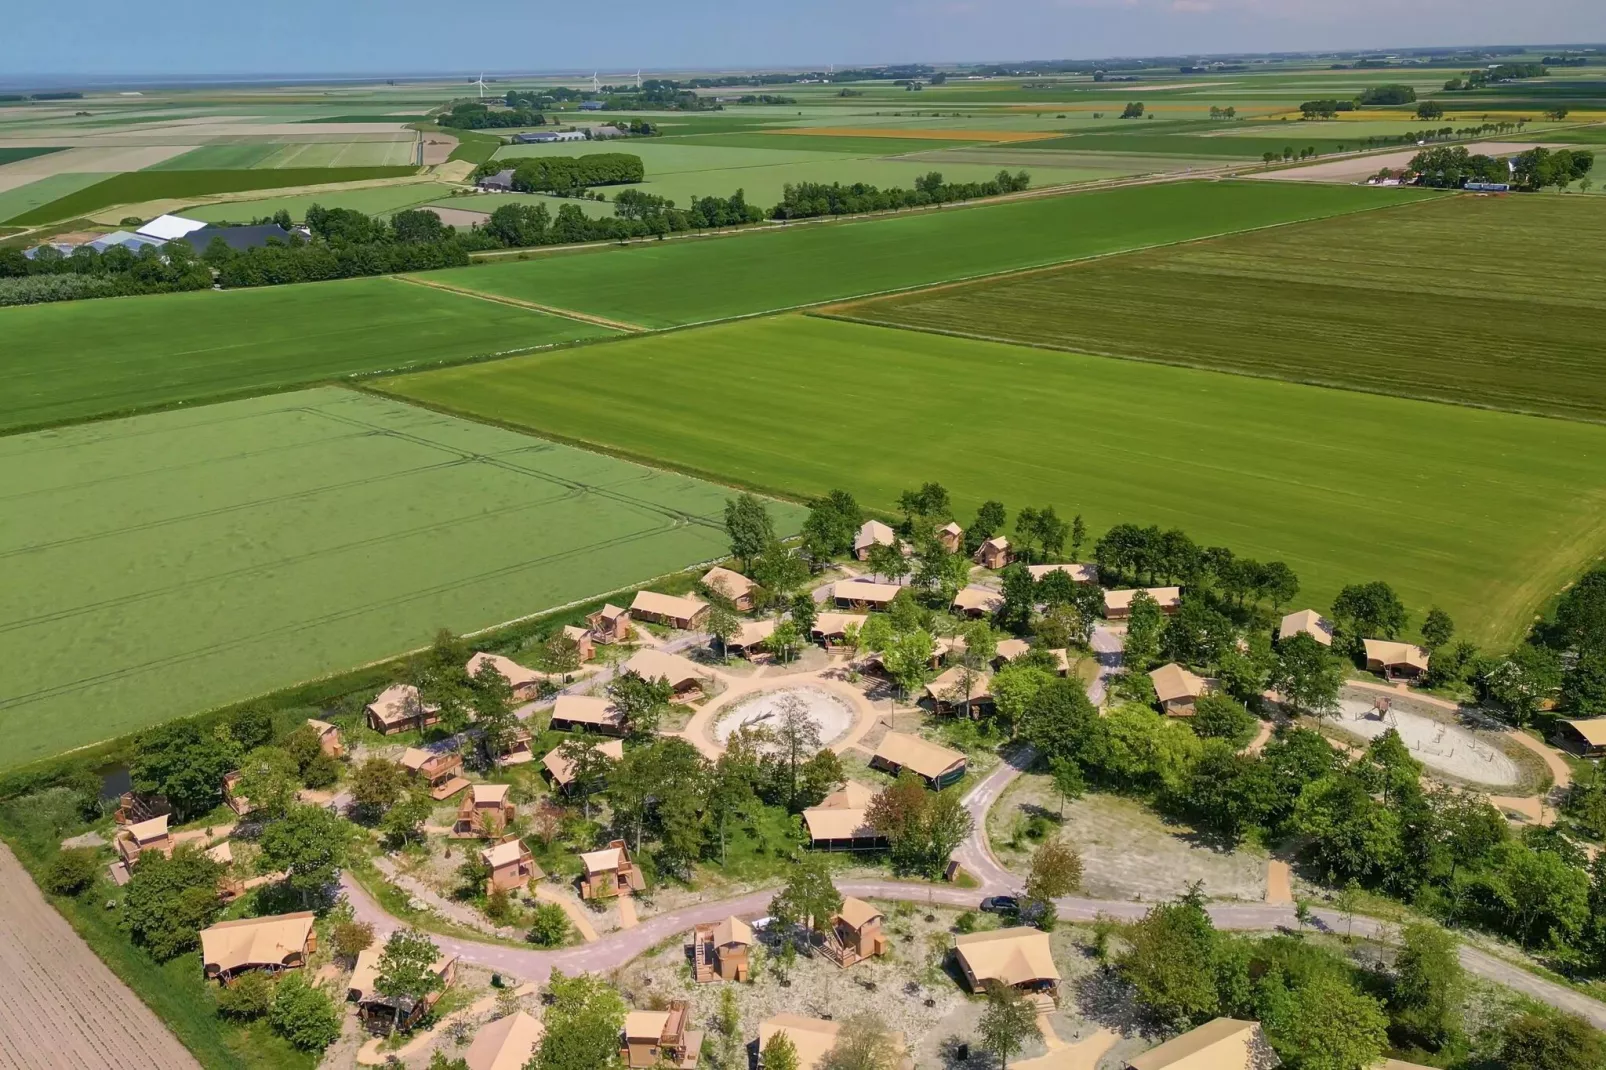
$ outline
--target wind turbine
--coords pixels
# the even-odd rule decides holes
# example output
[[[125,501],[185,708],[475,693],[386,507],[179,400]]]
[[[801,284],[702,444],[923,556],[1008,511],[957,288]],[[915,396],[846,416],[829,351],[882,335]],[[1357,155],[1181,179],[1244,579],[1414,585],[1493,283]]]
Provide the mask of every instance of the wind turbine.
[[[594,71],[591,81],[592,81],[592,92],[600,92],[600,84],[597,73]]]
[[[640,89],[642,85],[641,71],[639,68],[635,76],[635,85],[638,90]]]
[[[487,84],[484,79],[482,72],[477,80],[471,84],[476,85],[479,89],[479,93],[480,99],[483,99],[485,95],[485,89]]]

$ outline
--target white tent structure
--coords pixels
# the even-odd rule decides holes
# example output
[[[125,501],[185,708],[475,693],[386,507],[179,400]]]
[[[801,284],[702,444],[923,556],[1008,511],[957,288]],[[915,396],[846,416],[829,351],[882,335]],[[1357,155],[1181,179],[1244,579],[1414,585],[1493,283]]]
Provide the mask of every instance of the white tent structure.
[[[181,238],[208,225],[204,222],[169,214],[164,214],[150,221],[138,229],[137,234],[148,238],[165,241]]]

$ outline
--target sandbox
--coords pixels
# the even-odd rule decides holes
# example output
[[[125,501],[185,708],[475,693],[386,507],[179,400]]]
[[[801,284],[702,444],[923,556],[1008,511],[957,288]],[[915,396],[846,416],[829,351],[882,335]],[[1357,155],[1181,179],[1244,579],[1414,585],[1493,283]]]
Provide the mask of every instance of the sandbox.
[[[1395,729],[1413,757],[1432,770],[1463,780],[1494,786],[1511,786],[1520,783],[1520,773],[1514,762],[1496,746],[1478,738],[1467,729],[1410,709],[1398,700],[1393,701],[1387,714],[1380,715],[1375,708],[1375,697],[1348,690],[1339,702],[1340,712],[1332,721],[1348,733],[1370,739],[1380,737],[1391,728]]]
[[[847,702],[821,687],[801,685],[758,692],[739,701],[728,709],[721,712],[713,728],[713,738],[723,747],[733,733],[742,727],[766,727],[774,723],[784,701],[794,699],[803,703],[809,717],[817,726],[822,744],[827,745],[846,734],[854,724],[855,712]]]

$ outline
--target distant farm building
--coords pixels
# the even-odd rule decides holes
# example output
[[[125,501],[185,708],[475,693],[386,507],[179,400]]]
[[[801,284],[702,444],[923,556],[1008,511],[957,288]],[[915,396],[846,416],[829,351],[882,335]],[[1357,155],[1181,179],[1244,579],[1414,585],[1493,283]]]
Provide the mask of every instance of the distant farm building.
[[[495,192],[510,192],[513,187],[513,179],[514,171],[511,167],[492,174],[484,176],[477,180],[476,184],[480,189]]]

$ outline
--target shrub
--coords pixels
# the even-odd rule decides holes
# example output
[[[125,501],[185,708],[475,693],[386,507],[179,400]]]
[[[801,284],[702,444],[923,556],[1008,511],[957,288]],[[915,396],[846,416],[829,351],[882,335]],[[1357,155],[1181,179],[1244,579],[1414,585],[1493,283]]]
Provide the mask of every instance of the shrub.
[[[331,935],[332,948],[337,956],[346,959],[354,959],[362,951],[372,946],[374,939],[374,930],[371,924],[352,921],[347,921],[336,924]]]
[[[219,1011],[226,1016],[243,1020],[253,1020],[269,1013],[275,1001],[275,986],[267,973],[253,970],[242,975],[218,991],[217,1002]]]
[[[532,912],[532,923],[528,933],[529,941],[539,947],[550,948],[562,946],[569,939],[570,923],[562,907],[555,903],[539,903]]]
[[[75,896],[94,883],[98,867],[93,851],[85,849],[61,850],[45,872],[43,884],[46,890],[54,895]]]
[[[270,1013],[270,1021],[275,1031],[296,1047],[309,1051],[320,1051],[337,1039],[341,1031],[342,1015],[324,992],[307,984],[301,973],[290,973],[277,987]]]

